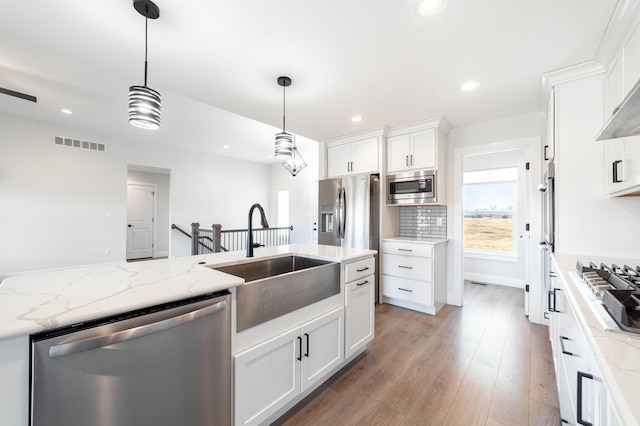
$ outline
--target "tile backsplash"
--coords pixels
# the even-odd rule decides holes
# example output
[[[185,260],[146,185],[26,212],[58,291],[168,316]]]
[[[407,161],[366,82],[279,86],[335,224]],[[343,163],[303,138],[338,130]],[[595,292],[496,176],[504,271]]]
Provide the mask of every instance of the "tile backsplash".
[[[446,206],[408,206],[406,207],[400,207],[400,213],[399,217],[400,223],[400,237],[425,238],[447,238],[447,215]]]

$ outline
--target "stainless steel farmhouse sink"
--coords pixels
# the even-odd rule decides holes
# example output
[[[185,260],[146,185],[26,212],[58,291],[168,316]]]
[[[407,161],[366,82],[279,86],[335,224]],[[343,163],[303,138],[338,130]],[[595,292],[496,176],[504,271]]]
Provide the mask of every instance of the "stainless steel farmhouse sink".
[[[300,256],[293,255],[224,266],[209,266],[210,268],[245,279],[245,285],[237,287],[236,309],[237,313],[237,331],[239,332],[324,299],[339,293],[340,289],[339,263],[326,261]]]

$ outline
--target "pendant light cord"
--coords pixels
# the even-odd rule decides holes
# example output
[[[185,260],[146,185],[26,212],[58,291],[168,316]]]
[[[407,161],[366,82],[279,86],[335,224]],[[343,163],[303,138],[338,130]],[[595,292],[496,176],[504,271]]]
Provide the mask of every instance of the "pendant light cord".
[[[144,86],[147,87],[147,70],[148,66],[147,57],[147,53],[148,21],[148,17],[149,13],[148,6],[146,6],[145,11],[145,58],[144,79]]]
[[[287,86],[283,85],[283,133],[287,133],[285,131],[285,121],[286,113],[285,115],[286,107],[286,87]]]

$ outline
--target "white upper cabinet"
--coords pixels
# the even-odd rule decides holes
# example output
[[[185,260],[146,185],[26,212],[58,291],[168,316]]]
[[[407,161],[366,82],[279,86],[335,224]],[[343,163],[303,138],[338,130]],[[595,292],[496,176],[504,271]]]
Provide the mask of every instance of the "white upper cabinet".
[[[423,169],[443,170],[445,165],[446,149],[446,135],[451,128],[449,124],[443,117],[411,124],[390,129],[387,138],[387,173],[395,173]]]
[[[382,140],[386,132],[386,127],[351,135],[329,141],[326,142],[327,150],[327,177],[330,178],[352,174],[369,173],[378,173],[380,169],[381,158],[380,151]]]
[[[605,170],[606,176],[605,189],[608,195],[619,196],[640,193],[640,136],[629,137],[613,139],[605,141]],[[605,121],[609,118],[630,90],[640,79],[640,25],[636,25],[626,38],[621,48],[608,67],[606,78],[607,101]]]
[[[387,152],[388,172],[417,169],[437,168],[436,130],[434,128],[412,133],[394,136],[387,139]]]

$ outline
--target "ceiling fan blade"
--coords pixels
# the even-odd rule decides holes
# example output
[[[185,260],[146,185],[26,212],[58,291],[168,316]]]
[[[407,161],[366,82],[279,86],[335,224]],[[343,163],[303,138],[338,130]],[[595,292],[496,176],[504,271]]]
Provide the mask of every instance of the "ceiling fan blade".
[[[23,99],[29,101],[33,102],[37,102],[37,98],[34,96],[15,91],[0,87],[0,93],[1,93]]]

